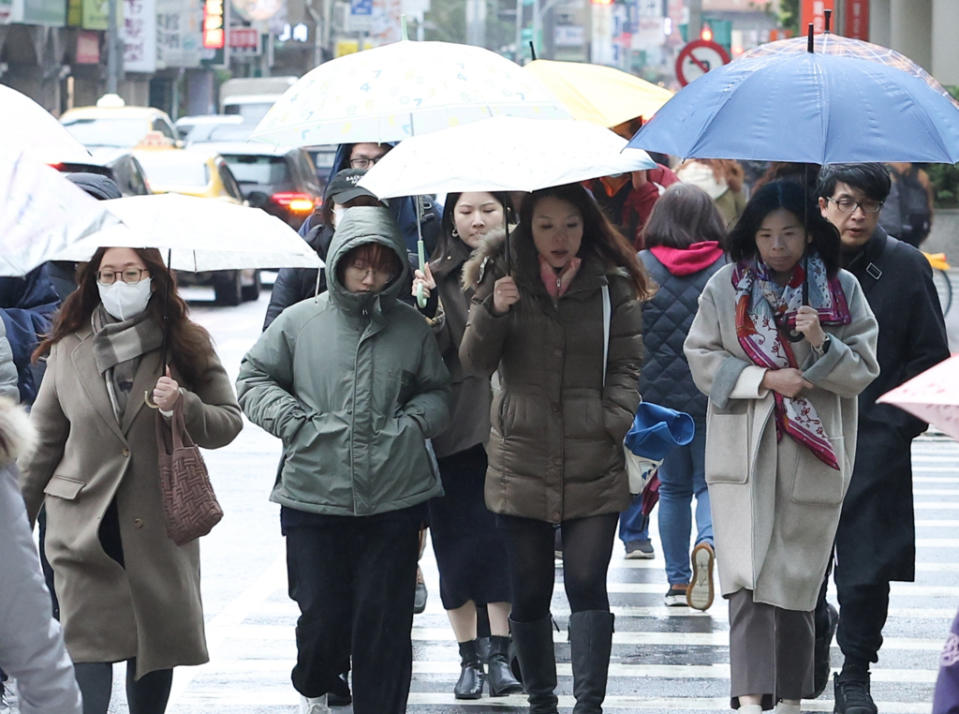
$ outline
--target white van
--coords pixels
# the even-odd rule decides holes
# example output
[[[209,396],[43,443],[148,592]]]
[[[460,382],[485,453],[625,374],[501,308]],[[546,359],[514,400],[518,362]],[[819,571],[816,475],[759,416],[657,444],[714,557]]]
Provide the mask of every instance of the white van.
[[[219,90],[221,114],[241,116],[244,123],[256,125],[275,102],[298,78],[293,76],[278,76],[276,77],[238,78],[225,81]]]

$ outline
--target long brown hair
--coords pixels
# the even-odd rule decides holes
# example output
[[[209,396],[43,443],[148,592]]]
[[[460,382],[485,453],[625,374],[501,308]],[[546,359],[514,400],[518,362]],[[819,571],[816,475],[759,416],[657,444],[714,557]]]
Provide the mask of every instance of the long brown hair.
[[[525,246],[533,246],[532,233],[532,217],[536,204],[543,198],[552,197],[569,203],[576,207],[582,215],[584,224],[583,238],[579,253],[593,252],[604,262],[607,268],[620,267],[627,271],[637,299],[647,299],[651,294],[647,277],[632,246],[612,224],[602,211],[591,194],[581,184],[567,184],[534,191],[522,204],[519,223],[514,241],[518,255]]]
[[[187,318],[188,306],[178,294],[175,275],[165,267],[160,251],[153,248],[132,248],[148,269],[154,290],[146,310],[161,328],[165,326],[168,331],[167,351],[178,371],[188,382],[194,383],[214,351],[209,331]],[[102,247],[97,249],[90,261],[81,266],[77,274],[77,289],[67,297],[54,321],[51,333],[47,335],[32,354],[33,361],[48,353],[51,347],[65,337],[78,331],[90,323],[90,317],[100,301],[97,285],[97,274],[104,255],[109,248]]]

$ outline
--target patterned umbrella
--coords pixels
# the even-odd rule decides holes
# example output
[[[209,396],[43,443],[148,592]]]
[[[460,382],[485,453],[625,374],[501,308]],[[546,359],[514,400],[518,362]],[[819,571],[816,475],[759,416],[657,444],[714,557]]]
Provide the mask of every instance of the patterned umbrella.
[[[501,115],[543,118],[568,118],[569,114],[542,84],[518,65],[484,48],[444,42],[417,42],[405,40],[327,61],[303,76],[284,93],[259,124],[250,138],[280,145],[308,145],[359,142],[391,142],[488,117]]]
[[[892,404],[935,426],[954,439],[959,440],[959,355],[955,355],[943,361],[881,396],[876,402]]]

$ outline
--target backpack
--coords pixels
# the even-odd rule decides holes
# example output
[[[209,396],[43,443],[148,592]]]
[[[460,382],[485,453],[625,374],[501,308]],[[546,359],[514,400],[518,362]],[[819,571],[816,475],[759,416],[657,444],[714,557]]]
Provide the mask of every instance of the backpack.
[[[928,193],[920,181],[917,168],[914,166],[901,175],[891,170],[892,183],[890,191],[880,213],[879,223],[888,233],[917,247],[927,236],[930,230],[931,214],[928,203]]]

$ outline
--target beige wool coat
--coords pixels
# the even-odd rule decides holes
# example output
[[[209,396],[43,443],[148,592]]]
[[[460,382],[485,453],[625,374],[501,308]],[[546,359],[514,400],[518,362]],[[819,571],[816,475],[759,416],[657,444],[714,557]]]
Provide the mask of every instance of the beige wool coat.
[[[731,279],[734,264],[726,265],[711,278],[700,297],[699,309],[683,347],[696,385],[708,396],[705,470],[710,497],[720,585],[725,597],[745,588],[754,592],[752,600],[790,610],[810,611],[814,608],[838,524],[842,501],[851,480],[857,440],[857,395],[880,373],[876,358],[877,324],[857,280],[845,270],[838,273],[852,318],[849,325],[823,327],[832,338],[828,351],[818,359],[806,340],[791,346],[805,378],[815,386],[803,394],[815,406],[841,467],[838,471],[821,462],[810,450],[786,434],[777,444],[773,393],[760,387],[765,369],[753,364],[739,344],[735,326],[735,292]]]
[[[47,511],[46,552],[54,571],[66,645],[74,662],[111,662],[137,657],[137,678],[153,670],[208,662],[200,589],[199,542],[178,546],[166,535],[162,512],[155,427],[157,412],[144,406],[143,391],[152,390],[162,369],[159,349],[142,356],[121,424],[114,415],[104,380],[94,365],[92,332],[89,327],[54,344],[31,416],[40,440],[33,454],[20,460],[22,490],[32,524],[44,503]],[[173,377],[182,384],[186,429],[199,447],[216,448],[229,444],[242,428],[242,419],[230,380],[214,355],[195,384],[184,384],[174,368]],[[112,500],[116,500],[125,568],[104,552],[97,530]]]
[[[642,352],[642,303],[634,297],[632,284],[621,269],[607,270],[598,257],[587,255],[565,294],[554,302],[547,293],[537,272],[524,271],[517,255],[512,260],[521,300],[501,317],[492,313],[492,290],[495,280],[507,273],[502,242],[491,238],[464,266],[463,283],[475,291],[458,356],[466,372],[488,376],[498,369],[501,386],[494,395],[490,412],[492,424],[487,449],[489,461],[485,485],[486,505],[492,512],[558,523],[564,520],[621,512],[630,502],[622,444],[640,399],[638,381]],[[612,312],[605,387],[603,381],[604,326],[601,288],[608,283]],[[523,239],[518,236],[511,240],[512,247]]]

